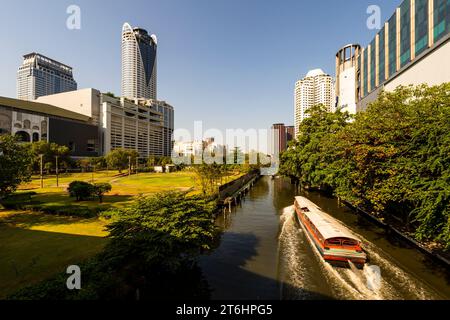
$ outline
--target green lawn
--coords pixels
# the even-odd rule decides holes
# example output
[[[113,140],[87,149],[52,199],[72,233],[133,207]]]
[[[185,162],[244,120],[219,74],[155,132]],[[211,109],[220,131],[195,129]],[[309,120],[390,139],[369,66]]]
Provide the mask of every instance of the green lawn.
[[[23,211],[0,211],[0,299],[25,286],[38,282],[66,269],[69,265],[79,263],[99,252],[107,242],[105,228],[107,222],[97,218],[88,219],[32,213]],[[109,182],[112,186],[112,191],[105,196],[102,205],[97,201],[85,201],[77,202],[67,194],[67,188],[71,181],[78,180],[92,182],[92,173],[64,174],[60,175],[58,188],[54,176],[44,177],[44,188],[40,189],[40,178],[35,176],[31,182],[20,186],[18,193],[32,191],[38,193],[30,198],[35,203],[40,203],[39,207],[54,206],[85,206],[92,208],[100,206],[104,208],[125,206],[132,201],[134,197],[141,194],[146,195],[172,190],[189,190],[193,193],[199,192],[199,188],[195,186],[194,173],[187,171],[163,174],[155,173],[142,173],[130,176],[120,174],[116,171],[104,171],[93,174],[94,182]],[[231,180],[236,178],[241,174],[237,174],[225,180]]]
[[[105,229],[106,222],[98,219],[87,219],[53,216],[35,213],[12,211],[0,211],[0,300],[20,288],[40,281],[65,270],[69,265],[79,263],[99,252],[107,242]]]
[[[116,171],[102,171],[94,173],[88,173],[62,174],[59,178],[59,187],[56,186],[56,176],[46,176],[44,179],[44,188],[40,189],[40,177],[34,176],[31,182],[23,185],[19,188],[19,191],[33,191],[38,194],[32,197],[32,201],[37,201],[49,206],[56,205],[82,205],[90,207],[95,207],[100,206],[104,207],[119,206],[125,205],[131,201],[133,197],[141,194],[146,195],[171,190],[188,190],[193,188],[195,193],[194,173],[186,171],[165,174],[159,173],[142,173],[130,176],[125,175],[121,175]],[[98,201],[91,201],[75,202],[73,198],[70,198],[67,192],[68,185],[75,180],[98,183],[101,182],[109,182],[112,186],[112,191],[104,196],[104,204],[99,204]]]

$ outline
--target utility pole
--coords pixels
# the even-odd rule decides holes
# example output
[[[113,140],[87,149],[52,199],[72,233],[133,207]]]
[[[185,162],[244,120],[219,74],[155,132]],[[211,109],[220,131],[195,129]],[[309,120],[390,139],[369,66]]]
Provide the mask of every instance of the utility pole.
[[[43,154],[41,154],[39,155],[40,159],[40,178],[41,190],[43,187]]]
[[[59,156],[57,154],[56,159],[56,186],[59,187],[59,175],[58,164],[58,160]]]
[[[131,156],[128,156],[129,164],[128,172],[128,176],[131,176]]]

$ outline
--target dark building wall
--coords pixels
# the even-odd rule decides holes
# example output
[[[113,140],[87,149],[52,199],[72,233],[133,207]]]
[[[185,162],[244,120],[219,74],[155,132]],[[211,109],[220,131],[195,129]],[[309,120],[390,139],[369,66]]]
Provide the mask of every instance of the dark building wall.
[[[73,121],[55,118],[49,118],[49,142],[55,143],[69,147],[72,151],[71,155],[77,157],[94,157],[99,155],[99,131],[97,126],[89,124]]]

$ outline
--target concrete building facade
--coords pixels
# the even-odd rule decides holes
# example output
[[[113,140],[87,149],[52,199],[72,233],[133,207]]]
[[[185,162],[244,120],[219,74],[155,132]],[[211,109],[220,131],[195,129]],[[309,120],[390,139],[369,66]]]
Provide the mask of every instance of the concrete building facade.
[[[100,152],[103,156],[112,150],[119,148],[132,149],[137,151],[141,157],[158,156],[170,156],[172,147],[173,119],[173,107],[165,102],[148,99],[128,99],[123,97],[119,98],[104,94],[97,90],[89,88],[77,91],[42,97],[37,101],[51,104],[66,110],[70,110],[89,117],[99,128],[100,144]]]
[[[343,112],[347,112],[351,114],[356,114],[357,110],[357,105],[359,97],[358,93],[359,85],[357,81],[357,59],[360,53],[361,48],[359,45],[349,44],[340,49],[336,55],[336,82],[335,86],[337,106]]]
[[[25,142],[30,142],[45,141],[69,147],[72,156],[77,157],[94,157],[99,155],[100,144],[98,126],[93,123],[90,117],[67,110],[48,104],[9,98],[0,97],[0,134],[10,134],[19,137],[20,141]]]

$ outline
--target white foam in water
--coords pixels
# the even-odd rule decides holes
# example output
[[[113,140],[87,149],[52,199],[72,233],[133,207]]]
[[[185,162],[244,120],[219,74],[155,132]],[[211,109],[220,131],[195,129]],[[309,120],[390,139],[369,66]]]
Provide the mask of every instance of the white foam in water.
[[[283,253],[283,259],[287,265],[283,266],[283,271],[287,272],[287,275],[296,287],[303,287],[305,279],[304,278],[307,271],[305,267],[302,263],[304,261],[298,256],[299,246],[305,245],[299,241],[297,237],[291,237],[294,233],[298,231],[295,225],[294,218],[294,205],[283,209],[280,219],[282,226],[279,238]],[[303,296],[298,297],[301,299],[307,298]]]

